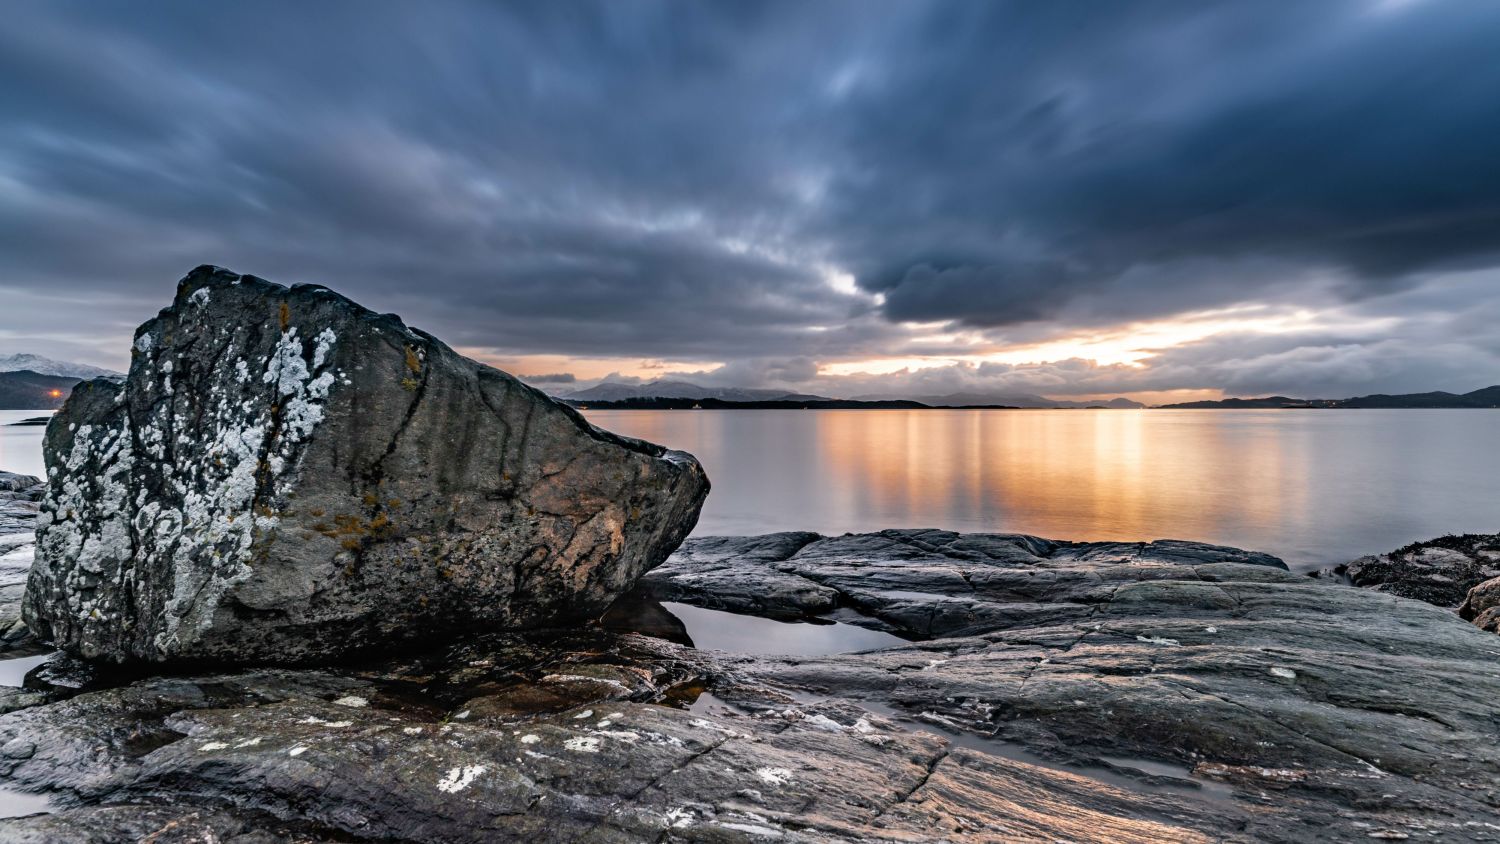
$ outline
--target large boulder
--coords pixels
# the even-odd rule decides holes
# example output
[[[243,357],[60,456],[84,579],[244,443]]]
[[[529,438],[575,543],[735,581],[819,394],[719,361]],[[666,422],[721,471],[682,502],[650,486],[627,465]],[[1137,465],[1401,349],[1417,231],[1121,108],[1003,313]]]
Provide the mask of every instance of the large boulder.
[[[37,525],[37,551],[26,594],[25,615],[35,633],[85,658],[114,660],[308,663],[420,640],[596,616],[688,536],[710,484],[693,456],[598,430],[574,411],[504,373],[462,357],[438,340],[316,285],[285,286],[202,266],[181,281],[173,305],[137,330],[128,380],[82,383],[48,427],[45,444],[48,484]]]

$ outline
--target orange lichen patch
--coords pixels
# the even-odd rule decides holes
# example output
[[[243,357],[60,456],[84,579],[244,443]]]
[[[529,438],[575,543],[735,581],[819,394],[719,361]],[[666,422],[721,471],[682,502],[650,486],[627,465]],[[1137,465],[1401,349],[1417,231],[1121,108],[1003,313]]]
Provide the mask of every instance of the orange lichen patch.
[[[340,546],[351,551],[362,549],[367,541],[381,541],[393,538],[397,533],[396,526],[392,519],[384,512],[377,512],[368,519],[358,514],[333,514],[331,526],[327,521],[320,521],[313,525],[311,529],[326,537],[340,540]],[[371,507],[379,507],[379,500],[371,495],[365,495],[364,502]]]
[[[410,346],[405,346],[405,363],[407,368],[413,373],[420,373],[421,369],[421,361],[414,348]]]
[[[289,325],[290,311],[288,304],[282,301],[279,306],[279,317],[280,329],[284,332],[288,329]]]

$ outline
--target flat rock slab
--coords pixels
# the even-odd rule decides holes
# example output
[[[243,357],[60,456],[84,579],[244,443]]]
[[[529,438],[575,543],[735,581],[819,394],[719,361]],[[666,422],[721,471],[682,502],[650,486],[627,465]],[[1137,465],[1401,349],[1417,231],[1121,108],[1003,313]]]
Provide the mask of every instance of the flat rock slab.
[[[1301,583],[1306,579],[1290,574],[1281,560],[1266,554],[1201,543],[1167,540],[1148,543],[1072,543],[1014,534],[964,534],[935,530],[891,530],[826,538],[806,531],[746,537],[695,537],[643,580],[641,590],[657,599],[782,619],[828,615],[841,608],[856,610],[839,620],[892,630],[910,638],[959,636],[1068,616],[1074,608],[1094,605],[1122,584],[1187,579],[1211,582],[1227,573],[1240,580]],[[1207,591],[1210,600],[1228,600],[1214,590]]]
[[[709,485],[692,456],[598,430],[571,409],[500,371],[469,360],[393,315],[378,315],[320,286],[287,287],[205,266],[181,281],[173,304],[137,330],[130,374],[123,384],[102,379],[80,385],[49,425],[44,444],[49,477],[37,525],[37,560],[27,589],[26,618],[37,634],[81,656],[125,662],[308,663],[453,635],[595,617],[690,533]]]

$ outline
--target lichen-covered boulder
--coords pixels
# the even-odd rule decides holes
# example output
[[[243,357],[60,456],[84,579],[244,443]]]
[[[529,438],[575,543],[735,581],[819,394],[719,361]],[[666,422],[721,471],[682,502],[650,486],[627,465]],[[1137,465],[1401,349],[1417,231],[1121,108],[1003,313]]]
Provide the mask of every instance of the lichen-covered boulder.
[[[570,409],[504,373],[461,357],[437,339],[317,286],[285,286],[202,266],[181,281],[173,305],[138,329],[129,377],[122,385],[102,379],[80,385],[49,426],[44,445],[48,476],[25,605],[26,621],[39,636],[83,657],[110,660],[304,663],[440,637],[595,616],[680,544],[695,523],[709,482],[693,456],[599,430]]]

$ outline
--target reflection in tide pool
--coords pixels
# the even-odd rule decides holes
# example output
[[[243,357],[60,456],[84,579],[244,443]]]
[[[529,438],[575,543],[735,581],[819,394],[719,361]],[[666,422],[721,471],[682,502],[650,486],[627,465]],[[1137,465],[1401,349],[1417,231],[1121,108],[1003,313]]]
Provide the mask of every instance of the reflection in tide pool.
[[[696,648],[744,653],[783,655],[819,655],[852,652],[907,645],[907,641],[891,634],[841,623],[784,622],[667,602],[661,605],[683,623]]]
[[[27,793],[11,788],[0,787],[0,818],[21,817],[38,814],[48,813],[52,812],[51,801],[47,795]]]
[[[21,687],[25,677],[31,670],[50,659],[53,654],[49,652],[44,654],[26,656],[18,658],[0,659],[0,687]]]
[[[966,531],[1018,532],[1071,540],[1193,539],[1262,550],[1284,557],[1295,569],[1316,567],[1452,532],[1495,532],[1500,520],[1500,412],[1475,410],[1247,411],[590,411],[585,415],[604,428],[690,451],[701,459],[714,486],[696,533],[706,535],[813,529],[826,534],[897,527],[932,527]]]

